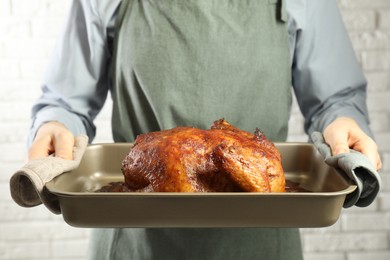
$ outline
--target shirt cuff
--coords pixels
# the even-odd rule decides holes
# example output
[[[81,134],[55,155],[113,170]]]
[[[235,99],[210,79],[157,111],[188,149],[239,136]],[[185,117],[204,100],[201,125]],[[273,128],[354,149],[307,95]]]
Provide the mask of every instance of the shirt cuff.
[[[340,117],[346,117],[354,119],[362,130],[373,139],[373,134],[369,126],[369,121],[368,117],[362,114],[357,112],[356,108],[346,107],[342,108],[338,107],[337,109],[332,109],[332,111],[327,110],[323,115],[314,120],[310,127],[308,129],[308,135],[310,136],[314,131],[318,131],[323,132],[326,127],[336,119]]]
[[[33,142],[37,132],[41,125],[47,122],[54,121],[58,122],[62,124],[71,132],[76,136],[80,134],[87,134],[85,127],[80,117],[75,114],[68,111],[60,107],[46,107],[48,108],[41,109],[37,115],[33,118],[33,122],[30,128],[27,143],[28,148]]]

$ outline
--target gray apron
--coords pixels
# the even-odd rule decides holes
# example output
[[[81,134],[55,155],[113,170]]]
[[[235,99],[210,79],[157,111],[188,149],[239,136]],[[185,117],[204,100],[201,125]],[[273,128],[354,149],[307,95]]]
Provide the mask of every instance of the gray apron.
[[[181,125],[209,128],[213,121],[223,117],[230,123],[252,133],[258,126],[270,140],[286,140],[288,117],[291,104],[291,74],[288,37],[285,23],[277,17],[283,16],[283,10],[276,0],[153,0],[146,1],[132,0],[123,2],[117,20],[117,31],[114,55],[114,80],[112,95],[114,103],[112,122],[114,141],[133,141],[136,135],[146,132],[167,129]]]
[[[252,132],[258,126],[272,141],[282,141],[286,139],[289,111],[291,104],[291,74],[288,39],[285,22],[285,12],[281,3],[273,0],[123,0],[117,19],[115,44],[112,98],[114,102],[112,124],[114,140],[118,142],[132,142],[138,134],[185,125],[208,128],[215,119],[224,118],[237,127]],[[90,259],[280,259],[302,259],[300,239],[298,229],[272,228],[231,228],[199,229],[188,228],[134,229],[95,229],[92,233]]]

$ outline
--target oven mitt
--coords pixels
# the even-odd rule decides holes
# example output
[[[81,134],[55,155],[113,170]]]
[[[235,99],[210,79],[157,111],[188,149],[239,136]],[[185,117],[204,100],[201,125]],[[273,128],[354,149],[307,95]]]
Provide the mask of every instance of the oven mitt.
[[[10,180],[10,186],[11,196],[16,203],[24,207],[31,207],[39,205],[42,203],[51,211],[56,214],[60,214],[61,211],[57,197],[53,194],[49,192],[45,186],[46,183],[62,173],[70,171],[78,167],[85,150],[88,144],[88,137],[85,135],[78,135],[75,140],[75,145],[73,149],[73,160],[68,160],[52,156],[33,160],[30,161],[17,171],[13,175]]]
[[[324,158],[326,163],[340,171],[344,172],[357,186],[356,190],[350,194],[347,195],[343,206],[345,209],[354,205],[361,207],[365,207],[371,204],[378,194],[381,184],[381,179],[375,168],[366,156],[359,152],[351,149],[350,153],[345,153],[334,156],[331,155],[331,150],[328,144],[326,144],[322,134],[318,132],[313,132],[311,138],[315,146]]]

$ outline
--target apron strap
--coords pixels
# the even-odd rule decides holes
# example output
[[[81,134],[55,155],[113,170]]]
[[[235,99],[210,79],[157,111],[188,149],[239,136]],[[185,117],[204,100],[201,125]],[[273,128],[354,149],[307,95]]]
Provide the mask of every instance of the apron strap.
[[[276,17],[279,21],[283,22],[287,22],[288,17],[286,9],[286,0],[269,0],[270,3],[273,4],[277,5],[278,8],[277,9]]]
[[[288,17],[286,7],[286,0],[281,0],[280,7],[280,15],[281,19],[283,22],[287,22]]]

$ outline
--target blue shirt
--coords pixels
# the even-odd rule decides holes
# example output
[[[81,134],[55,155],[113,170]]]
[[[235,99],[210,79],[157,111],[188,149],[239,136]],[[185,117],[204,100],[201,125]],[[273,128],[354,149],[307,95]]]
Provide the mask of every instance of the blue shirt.
[[[366,133],[371,134],[368,125],[368,116],[366,104],[366,81],[356,57],[335,0],[286,0],[286,8],[288,17],[287,28],[290,46],[290,58],[292,74],[292,85],[301,111],[305,118],[305,129],[309,134],[315,130],[321,131],[336,118],[343,116],[354,118]],[[93,121],[103,106],[110,88],[110,80],[112,52],[112,48],[115,31],[115,22],[120,0],[79,0],[73,1],[66,22],[51,59],[42,84],[42,95],[32,109],[33,122],[31,128],[29,139],[31,144],[37,130],[42,123],[50,121],[58,121],[62,123],[74,134],[86,133],[91,141],[95,135],[95,128]]]

